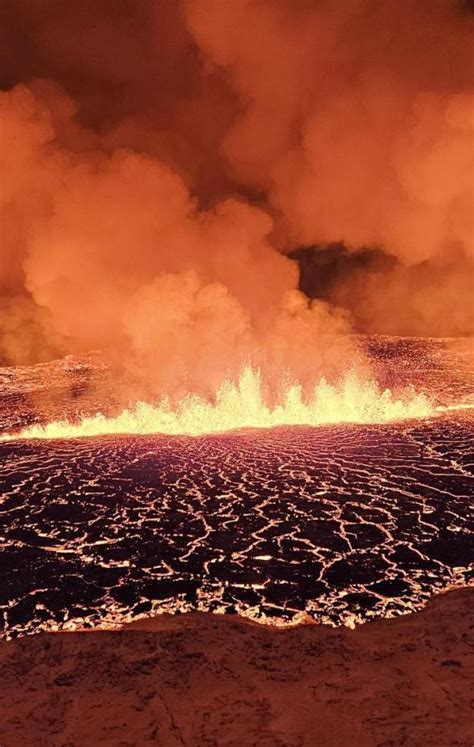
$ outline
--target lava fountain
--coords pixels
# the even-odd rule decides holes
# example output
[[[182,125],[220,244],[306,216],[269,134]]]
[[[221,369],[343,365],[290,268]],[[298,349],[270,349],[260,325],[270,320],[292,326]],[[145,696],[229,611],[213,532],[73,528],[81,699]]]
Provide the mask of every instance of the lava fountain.
[[[60,439],[117,434],[138,434],[201,435],[247,428],[267,428],[292,425],[318,426],[324,424],[349,423],[374,424],[406,419],[433,416],[437,410],[428,396],[408,388],[395,395],[388,389],[382,390],[374,380],[364,381],[354,370],[336,384],[330,384],[323,378],[315,385],[309,397],[305,398],[301,384],[288,385],[277,405],[269,405],[264,395],[260,370],[247,367],[242,370],[237,382],[226,381],[219,387],[214,402],[208,401],[196,394],[189,394],[174,406],[166,395],[156,405],[141,401],[112,418],[101,413],[73,422],[67,419],[29,426],[17,433],[3,435],[0,440],[33,439]]]

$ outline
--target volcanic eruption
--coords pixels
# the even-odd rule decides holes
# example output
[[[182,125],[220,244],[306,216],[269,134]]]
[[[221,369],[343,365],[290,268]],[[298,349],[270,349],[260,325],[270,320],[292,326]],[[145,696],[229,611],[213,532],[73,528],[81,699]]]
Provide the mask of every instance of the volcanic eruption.
[[[116,626],[145,615],[182,612],[232,613],[276,626],[313,621],[346,626],[417,611],[436,593],[472,579],[469,510],[473,493],[474,269],[474,122],[473,7],[467,0],[145,0],[0,0],[0,475],[2,587],[0,606],[6,639],[38,632]],[[275,731],[265,744],[304,744],[300,734]],[[370,744],[406,743],[380,734]],[[216,736],[202,727],[189,743]],[[13,742],[26,744],[17,718]],[[69,686],[63,671],[53,682]],[[72,745],[74,730],[60,736]]]
[[[472,177],[474,172],[472,31],[474,19],[469,5],[455,0],[397,4],[366,0],[288,2],[284,0],[213,0],[71,3],[55,0],[43,4],[2,1],[1,192],[2,237],[0,351],[4,364],[5,405],[2,441],[125,434],[201,435],[244,428],[341,423],[381,424],[469,410],[472,346],[467,342],[461,376],[454,384],[447,360],[434,381],[423,376],[424,346],[380,356],[385,343],[376,344],[376,355],[362,333],[470,336],[474,330],[472,291],[473,268]],[[46,362],[72,355],[62,370]],[[81,369],[92,373],[78,385]]]

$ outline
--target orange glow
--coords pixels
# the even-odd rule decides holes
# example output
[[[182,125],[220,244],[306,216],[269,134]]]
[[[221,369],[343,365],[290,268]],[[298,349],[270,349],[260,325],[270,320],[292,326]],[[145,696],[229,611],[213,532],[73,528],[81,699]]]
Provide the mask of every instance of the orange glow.
[[[214,402],[207,401],[197,395],[189,394],[174,407],[166,396],[156,404],[139,402],[132,408],[124,411],[116,417],[107,417],[100,413],[75,424],[65,420],[27,427],[17,434],[4,434],[0,440],[29,439],[56,439],[118,434],[143,434],[198,435],[222,432],[243,428],[267,428],[286,425],[302,425],[315,426],[334,423],[357,423],[368,424],[431,416],[435,414],[437,409],[426,395],[408,390],[395,397],[389,389],[382,391],[374,381],[365,382],[353,371],[336,385],[329,384],[324,378],[319,381],[309,398],[304,399],[301,385],[288,386],[279,404],[270,407],[265,401],[259,371],[248,367],[242,371],[237,383],[225,381],[219,388]]]

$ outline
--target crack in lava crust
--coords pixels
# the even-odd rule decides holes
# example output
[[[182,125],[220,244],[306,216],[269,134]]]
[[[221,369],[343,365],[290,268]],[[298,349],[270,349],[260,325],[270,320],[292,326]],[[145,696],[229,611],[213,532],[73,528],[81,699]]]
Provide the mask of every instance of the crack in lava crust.
[[[3,523],[2,565],[3,621],[8,636],[45,628],[122,621],[142,613],[196,609],[239,612],[256,618],[289,621],[305,613],[322,622],[338,623],[406,612],[419,607],[436,590],[469,580],[472,549],[469,532],[469,506],[473,493],[472,421],[453,416],[432,422],[377,426],[335,426],[319,428],[291,428],[207,437],[113,437],[72,441],[11,443],[1,446],[2,519]]]

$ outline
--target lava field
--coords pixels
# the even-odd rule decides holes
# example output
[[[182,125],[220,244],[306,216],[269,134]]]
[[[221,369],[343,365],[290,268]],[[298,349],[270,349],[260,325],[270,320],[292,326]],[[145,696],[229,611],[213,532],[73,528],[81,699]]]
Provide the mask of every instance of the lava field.
[[[295,427],[198,437],[120,436],[54,441],[16,441],[0,444],[0,603],[3,633],[7,637],[49,629],[104,625],[124,621],[142,614],[203,610],[236,613],[276,624],[310,618],[329,624],[353,624],[372,617],[397,615],[419,608],[435,592],[471,580],[474,549],[471,532],[474,489],[474,420],[471,410],[432,418],[381,425],[335,425],[316,428]],[[377,360],[387,363],[388,378],[395,369],[427,382],[439,401],[447,404],[472,397],[472,345],[427,343],[420,359],[420,342],[378,341]],[[43,401],[66,402],[59,380],[22,369],[15,380],[11,369],[3,369],[2,430],[32,419],[41,379]],[[79,383],[86,367],[69,364],[66,377],[63,364],[50,364],[83,392],[88,389]],[[410,365],[410,356],[424,366]]]

